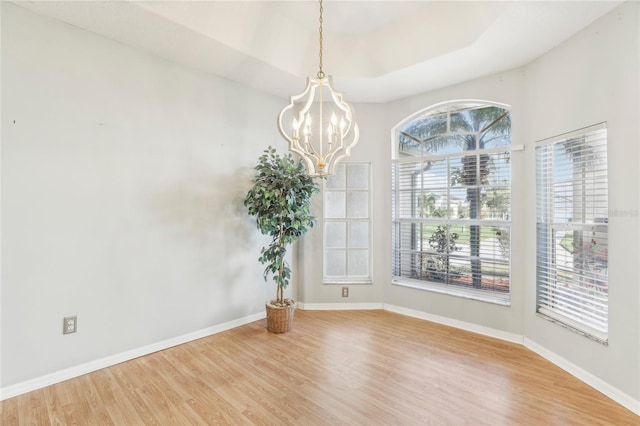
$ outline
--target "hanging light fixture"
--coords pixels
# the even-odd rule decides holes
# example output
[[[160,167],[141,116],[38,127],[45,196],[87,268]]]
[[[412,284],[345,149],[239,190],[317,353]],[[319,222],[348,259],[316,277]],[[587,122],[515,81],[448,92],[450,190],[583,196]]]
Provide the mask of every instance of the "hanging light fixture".
[[[343,95],[333,88],[331,76],[325,75],[322,68],[323,64],[323,9],[322,0],[319,0],[320,9],[319,26],[319,70],[315,78],[307,77],[307,86],[301,94],[290,97],[290,103],[278,114],[278,128],[281,134],[289,143],[289,150],[296,153],[303,159],[310,176],[327,176],[334,175],[337,163],[350,155],[350,149],[357,144],[359,137],[359,128],[355,121],[352,107],[343,100]],[[287,131],[282,122],[287,122]]]

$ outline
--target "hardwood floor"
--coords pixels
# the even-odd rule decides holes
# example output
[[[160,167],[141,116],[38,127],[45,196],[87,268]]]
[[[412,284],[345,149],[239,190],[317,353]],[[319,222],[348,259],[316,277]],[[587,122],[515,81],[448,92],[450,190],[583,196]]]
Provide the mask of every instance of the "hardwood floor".
[[[266,332],[264,320],[159,352],[0,402],[0,423],[5,426],[63,424],[131,425],[146,424],[169,425],[211,424],[378,425],[640,425],[639,417],[532,352],[518,345],[384,311],[296,311],[294,330],[282,336]]]

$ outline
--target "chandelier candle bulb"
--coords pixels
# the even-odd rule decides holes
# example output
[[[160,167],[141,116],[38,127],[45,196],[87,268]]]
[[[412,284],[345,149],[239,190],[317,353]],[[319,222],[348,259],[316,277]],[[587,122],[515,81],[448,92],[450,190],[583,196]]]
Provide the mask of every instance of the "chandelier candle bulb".
[[[299,125],[297,121],[294,117],[293,122],[293,138],[296,140],[300,139],[299,138],[299,131],[300,123]]]
[[[290,103],[284,107],[278,116],[278,129],[281,134],[289,143],[289,149],[300,156],[307,169],[310,176],[330,176],[335,174],[336,165],[343,159],[350,155],[350,150],[357,144],[359,137],[359,129],[354,117],[354,112],[351,106],[343,100],[343,95],[333,88],[332,77],[324,73],[322,69],[322,33],[323,11],[322,0],[320,0],[320,32],[320,52],[319,70],[316,77],[307,77],[307,86],[301,94],[290,97]],[[317,119],[316,136],[312,137],[311,127],[313,118],[314,123]],[[284,122],[292,122],[291,134],[285,130]],[[302,142],[299,134],[303,121],[304,125],[302,130],[304,137]],[[331,112],[330,116],[322,113]],[[326,137],[324,133],[326,128]]]

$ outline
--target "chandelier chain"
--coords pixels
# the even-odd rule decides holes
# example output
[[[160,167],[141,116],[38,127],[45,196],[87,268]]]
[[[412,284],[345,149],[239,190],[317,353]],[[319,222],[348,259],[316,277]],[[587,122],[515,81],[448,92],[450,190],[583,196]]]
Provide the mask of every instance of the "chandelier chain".
[[[319,70],[316,76],[320,79],[324,78],[325,75],[323,71],[323,5],[322,0],[319,0],[320,7],[319,22]]]

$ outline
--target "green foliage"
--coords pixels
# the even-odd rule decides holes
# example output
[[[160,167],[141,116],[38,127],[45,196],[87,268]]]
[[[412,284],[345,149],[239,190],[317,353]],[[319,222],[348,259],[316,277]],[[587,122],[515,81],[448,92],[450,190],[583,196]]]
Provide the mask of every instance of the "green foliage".
[[[505,229],[500,229],[496,228],[496,237],[498,241],[502,256],[506,258],[510,257],[510,233]]]
[[[411,155],[422,156],[429,153],[436,155],[456,145],[468,154],[462,157],[460,166],[450,172],[451,186],[460,185],[466,187],[468,207],[458,211],[459,218],[480,219],[482,203],[491,201],[491,208],[507,210],[503,201],[495,197],[491,200],[482,198],[481,185],[489,185],[489,178],[494,166],[490,155],[476,151],[511,144],[511,119],[510,112],[498,106],[471,104],[448,106],[448,112],[444,114],[442,108],[412,121],[400,131],[399,143],[401,152]],[[481,288],[481,268],[480,253],[481,225],[469,225],[470,264],[474,287]],[[448,270],[448,261],[430,261],[429,271],[437,275],[442,275],[440,271]],[[443,244],[442,249],[446,248],[446,242],[437,239],[442,237],[435,234],[428,240],[437,246]]]
[[[498,190],[495,188],[489,188],[486,192],[482,194],[481,199],[481,203],[489,208],[493,212],[504,214],[508,211],[509,204],[510,200],[510,192],[502,190]]]
[[[450,232],[447,239],[447,231],[446,226],[438,225],[435,231],[429,238],[429,244],[432,249],[439,253],[450,253],[459,250],[456,243],[459,237],[458,233]]]
[[[436,196],[431,193],[426,193],[428,194],[418,196],[418,202],[421,207],[420,217],[446,217],[447,210],[441,207],[436,207]]]
[[[295,162],[291,154],[281,156],[270,146],[259,158],[255,170],[253,185],[246,195],[244,202],[249,214],[256,217],[256,224],[261,233],[272,238],[270,244],[262,249],[259,261],[266,266],[264,273],[265,282],[271,274],[277,285],[277,301],[283,303],[284,289],[288,286],[291,275],[291,270],[285,259],[288,245],[294,242],[314,225],[315,219],[310,210],[312,196],[320,190],[301,162]]]
[[[428,275],[430,279],[441,281],[445,281],[448,275],[452,276],[454,275],[450,270],[449,253],[460,250],[456,243],[459,237],[458,233],[450,232],[447,237],[447,227],[439,224],[429,239],[429,246],[439,254],[438,256],[430,256],[422,267]]]

